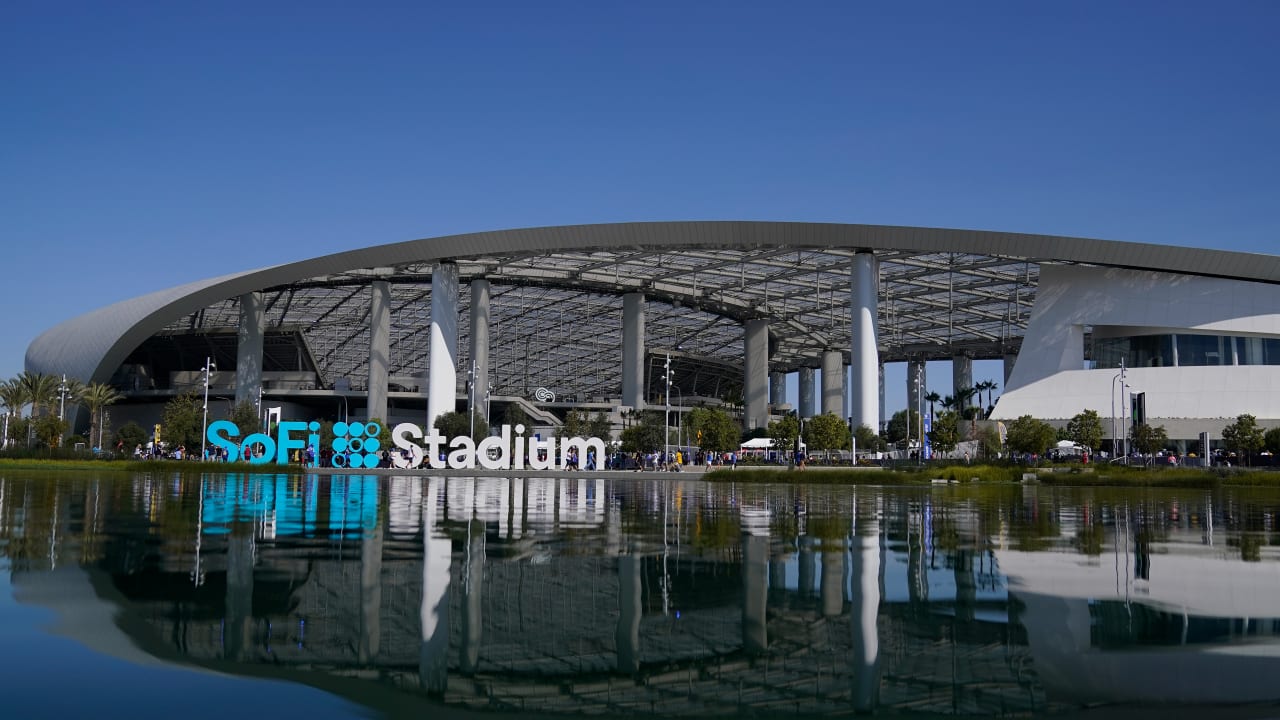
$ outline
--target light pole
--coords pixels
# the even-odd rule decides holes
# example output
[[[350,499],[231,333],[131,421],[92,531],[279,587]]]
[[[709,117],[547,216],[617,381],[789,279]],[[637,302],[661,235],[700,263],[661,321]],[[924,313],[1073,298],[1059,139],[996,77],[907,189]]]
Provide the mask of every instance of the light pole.
[[[64,420],[65,400],[68,388],[65,374],[63,374],[61,382],[58,388],[60,401],[59,416],[59,421]]]
[[[470,436],[474,441],[475,401],[475,392],[477,368],[477,364],[473,359],[468,375],[468,410],[470,417]]]
[[[203,368],[204,392],[202,432],[201,461],[206,460],[206,448],[208,423],[207,419],[208,413],[208,401],[211,371],[216,368],[216,364],[212,361],[211,357],[207,357],[205,366]]]
[[[683,445],[683,416],[677,409],[677,425],[678,429],[677,434],[677,449],[681,448]],[[670,389],[674,389],[678,393],[679,401],[676,407],[681,409],[683,406],[683,394],[680,388],[674,385],[669,385]]]
[[[1120,372],[1112,378],[1111,400],[1112,406],[1111,413],[1112,429],[1111,436],[1113,444],[1112,449],[1118,456],[1123,458],[1126,465],[1128,465],[1126,447],[1127,432],[1124,421],[1125,415],[1124,407],[1126,380],[1125,360],[1122,356],[1120,366]],[[1122,436],[1118,452],[1116,447],[1117,435],[1115,406],[1116,380],[1120,382],[1122,402],[1121,407],[1121,430]]]
[[[665,404],[664,436],[665,452],[663,460],[665,464],[670,454],[669,432],[671,404],[670,405],[671,375],[671,357],[669,349],[666,353],[666,358],[664,366],[664,377],[666,385]]]

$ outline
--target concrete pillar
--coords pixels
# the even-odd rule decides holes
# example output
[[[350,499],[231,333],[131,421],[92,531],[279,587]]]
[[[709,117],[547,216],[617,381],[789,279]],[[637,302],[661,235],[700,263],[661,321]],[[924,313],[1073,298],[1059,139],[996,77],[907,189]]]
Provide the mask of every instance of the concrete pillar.
[[[842,418],[843,404],[841,396],[843,385],[841,374],[843,367],[841,352],[827,349],[822,356],[822,414],[832,414]]]
[[[1003,384],[1007,385],[1014,368],[1017,357],[1017,353],[1005,353],[1003,356]]]
[[[433,267],[432,274],[426,426],[431,428],[439,417],[456,409],[457,387],[458,300],[459,280],[457,264],[451,263],[438,263]]]
[[[773,407],[773,412],[779,413],[781,407],[787,404],[786,389],[786,374],[781,372],[769,372],[770,402]]]
[[[243,526],[237,530],[233,530],[227,544],[227,566],[225,600],[226,617],[223,644],[224,657],[231,660],[242,661],[249,659],[253,654],[255,644],[253,638],[254,542],[251,528]]]
[[[638,410],[645,408],[644,387],[645,325],[645,296],[641,293],[627,293],[623,297],[622,368],[622,404]]]
[[[843,412],[840,416],[843,420],[852,417],[851,394],[850,365],[842,364],[841,369],[841,382],[842,380],[841,395]],[[877,386],[877,402],[882,404],[879,397],[879,389]]]
[[[924,405],[922,397],[928,393],[925,360],[921,358],[908,361],[907,372],[907,399],[909,409],[918,413]]]
[[[875,426],[879,418],[878,368],[879,364],[877,333],[878,307],[878,262],[871,252],[860,252],[855,255],[851,277],[851,327],[852,403],[852,415],[855,425]]]
[[[797,558],[797,595],[802,598],[808,598],[813,595],[815,583],[815,568],[816,558],[814,550],[815,540],[811,536],[800,537]]]
[[[749,654],[767,653],[768,647],[767,620],[768,568],[768,550],[769,540],[768,536],[744,535],[743,540],[743,584],[742,627],[743,649]]]
[[[460,671],[467,675],[473,675],[477,670],[482,636],[483,618],[482,614],[485,548],[485,530],[484,523],[477,519],[471,519],[468,525],[468,542],[466,550],[466,564],[463,571],[463,615],[461,624]]]
[[[746,322],[744,328],[744,429],[748,431],[758,428],[766,428],[768,423],[768,319],[753,319]]]
[[[421,688],[431,695],[441,695],[447,690],[449,651],[449,587],[451,580],[452,542],[449,536],[437,528],[438,495],[443,478],[431,478],[428,482],[423,509],[424,554],[423,559],[423,588],[420,607],[420,624],[422,636],[419,661],[419,680]]]
[[[642,561],[637,548],[633,546],[628,553],[618,557],[619,593],[619,614],[615,634],[615,643],[617,658],[617,670],[622,673],[636,673],[639,668],[639,652],[640,648],[639,631],[641,617],[643,612],[641,567]]]
[[[961,390],[974,388],[972,358],[965,354],[955,354],[952,359],[953,381],[953,394],[958,400]],[[974,401],[971,397],[964,406],[974,405]]]
[[[367,663],[378,657],[380,650],[381,627],[380,618],[382,591],[381,581],[383,541],[383,527],[380,523],[372,528],[364,528],[361,544],[360,589],[360,630],[358,650],[358,662]]]
[[[486,407],[485,396],[489,388],[489,341],[490,319],[490,284],[488,280],[476,279],[471,284],[470,325],[470,357],[472,358],[474,374],[472,391],[469,395],[469,412],[474,412],[478,409],[482,410]]]
[[[366,418],[378,418],[387,423],[389,419],[387,403],[390,356],[390,288],[388,282],[379,280],[371,283],[371,293],[369,327],[370,333]]]
[[[803,418],[813,417],[816,413],[815,387],[816,381],[814,368],[801,368],[798,373],[799,397],[799,415]]]
[[[254,292],[242,295],[239,299],[240,307],[236,377],[236,403],[248,402],[258,406],[259,415],[261,411],[259,403],[262,386],[263,372],[262,364],[263,360],[264,307],[261,293]]]
[[[826,540],[821,552],[820,596],[821,600],[822,614],[827,617],[837,617],[843,613],[845,577],[844,547],[837,549],[835,540]]]

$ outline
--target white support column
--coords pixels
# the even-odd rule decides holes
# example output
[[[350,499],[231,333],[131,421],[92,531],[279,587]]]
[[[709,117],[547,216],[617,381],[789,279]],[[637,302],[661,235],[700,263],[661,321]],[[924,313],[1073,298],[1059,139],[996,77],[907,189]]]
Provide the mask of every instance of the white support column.
[[[841,417],[844,410],[841,396],[843,385],[841,374],[843,367],[841,352],[833,350],[828,350],[823,352],[822,361],[822,414],[831,414]]]
[[[966,388],[970,389],[974,388],[972,358],[965,354],[959,353],[954,355],[952,359],[953,381],[953,394],[958,400],[960,391]],[[970,398],[965,404],[966,407],[974,401]]]
[[[804,418],[813,417],[816,413],[816,380],[814,368],[801,368],[798,373],[799,385],[799,417]]]
[[[263,344],[264,310],[261,293],[253,292],[242,295],[239,299],[240,307],[236,377],[236,403],[247,402],[255,405],[259,403],[263,377]]]
[[[773,407],[773,412],[778,413],[781,407],[787,404],[786,389],[786,373],[776,372],[769,372],[770,402]]]
[[[386,424],[389,420],[387,415],[388,407],[388,381],[390,357],[390,290],[388,281],[377,280],[371,283],[371,293],[369,327],[370,331],[366,418],[379,418]]]
[[[851,274],[851,330],[852,400],[852,415],[855,425],[877,426],[879,418],[877,321],[878,317],[878,262],[871,252],[859,252],[855,257]]]
[[[427,392],[427,410],[426,427],[431,428],[439,417],[456,409],[457,389],[458,302],[459,288],[458,267],[452,263],[437,263],[432,270],[431,305]]]
[[[470,321],[470,353],[475,371],[473,381],[474,386],[468,400],[469,404],[468,412],[473,413],[479,408],[485,407],[485,396],[489,388],[490,304],[490,282],[483,279],[475,279],[471,284]]]
[[[768,319],[755,319],[746,321],[744,328],[744,430],[768,427]]]
[[[645,325],[645,296],[641,293],[627,293],[623,297],[622,368],[622,391],[621,404],[639,410],[645,407],[644,388]]]
[[[857,517],[852,546],[851,616],[852,648],[850,655],[853,706],[855,711],[861,713],[869,712],[877,706],[881,672],[878,642],[878,619],[881,596],[882,569],[878,520],[874,517]]]

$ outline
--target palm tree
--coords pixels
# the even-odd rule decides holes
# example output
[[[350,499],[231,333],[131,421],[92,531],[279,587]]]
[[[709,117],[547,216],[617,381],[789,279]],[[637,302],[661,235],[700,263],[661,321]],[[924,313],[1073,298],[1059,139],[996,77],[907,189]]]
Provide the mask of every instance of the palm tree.
[[[971,416],[972,400],[979,392],[973,387],[958,388],[955,392],[956,404],[962,415],[967,416]]]
[[[985,391],[989,394],[987,396],[988,402],[984,404],[984,418],[989,416],[993,407],[991,403],[991,394],[997,386],[994,380],[984,380],[976,385],[976,388],[980,393]]]
[[[34,418],[42,415],[41,411],[52,407],[57,400],[60,379],[52,375],[24,371],[15,380],[23,389],[26,395],[26,400],[31,406],[30,416]]]
[[[929,415],[931,423],[933,422],[935,412],[935,403],[939,402],[942,398],[936,391],[931,391],[922,398],[930,404],[930,415]]]
[[[0,403],[6,410],[3,426],[3,436],[0,440],[0,448],[8,445],[8,434],[11,418],[19,417],[22,409],[28,402],[25,390],[14,378],[0,382]]]
[[[89,445],[94,446],[94,435],[102,426],[102,413],[104,408],[121,400],[124,396],[113,387],[102,383],[95,382],[85,386],[78,399],[90,411],[90,418]]]

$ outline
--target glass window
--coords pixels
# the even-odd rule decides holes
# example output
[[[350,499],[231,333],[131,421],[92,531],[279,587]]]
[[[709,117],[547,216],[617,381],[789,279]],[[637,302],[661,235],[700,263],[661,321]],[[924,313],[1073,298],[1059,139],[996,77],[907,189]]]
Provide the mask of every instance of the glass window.
[[[1213,335],[1198,335],[1180,334],[1176,336],[1177,342],[1177,357],[1179,366],[1214,366],[1231,364],[1231,349],[1225,337]]]
[[[1129,360],[1129,367],[1174,367],[1173,356],[1173,335],[1160,335],[1158,336],[1138,336],[1130,339],[1131,349]]]

